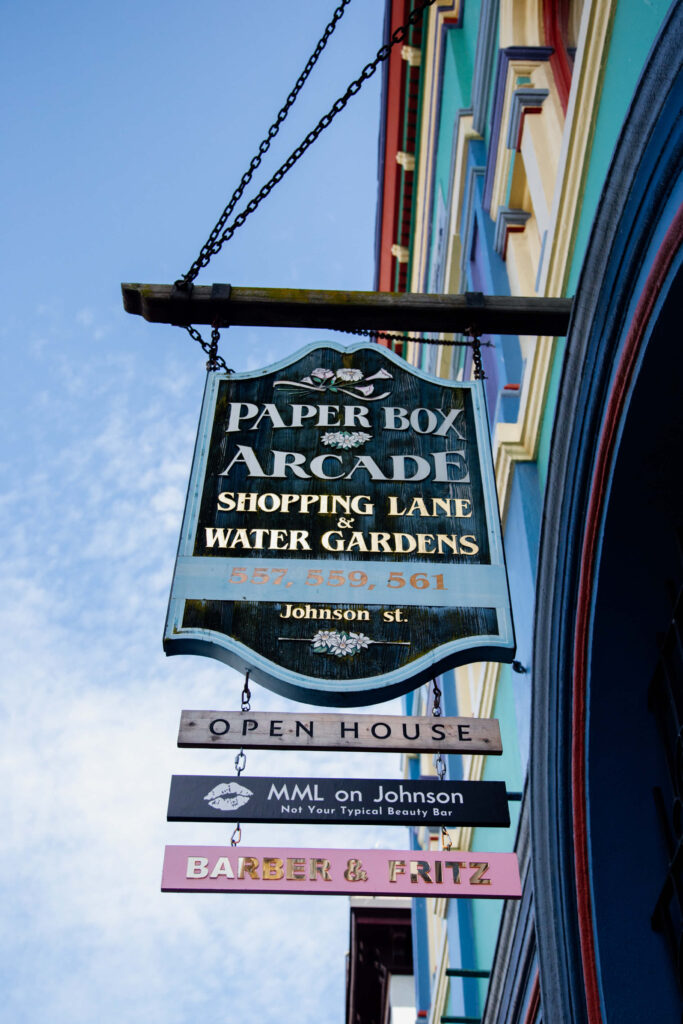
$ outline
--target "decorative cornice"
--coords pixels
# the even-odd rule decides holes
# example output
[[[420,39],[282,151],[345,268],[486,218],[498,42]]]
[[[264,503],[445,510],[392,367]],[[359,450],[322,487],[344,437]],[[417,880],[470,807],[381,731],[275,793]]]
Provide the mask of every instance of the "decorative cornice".
[[[499,51],[498,64],[495,82],[489,153],[484,188],[483,206],[486,211],[490,209],[493,190],[495,173],[498,156],[499,142],[507,87],[508,69],[512,62],[540,63],[549,59],[553,49],[546,47],[521,47],[513,46]]]
[[[549,94],[549,89],[539,89],[528,87],[524,87],[515,90],[512,95],[506,142],[507,148],[512,150],[519,151],[521,143],[521,137],[524,116],[528,113],[540,113],[544,101]]]
[[[512,231],[523,231],[526,224],[530,216],[529,212],[523,210],[500,206],[496,220],[494,239],[494,249],[504,260],[506,255],[508,234]]]
[[[475,55],[472,89],[473,128],[479,135],[483,135],[486,127],[489,100],[498,27],[499,5],[500,0],[483,0],[480,16]]]

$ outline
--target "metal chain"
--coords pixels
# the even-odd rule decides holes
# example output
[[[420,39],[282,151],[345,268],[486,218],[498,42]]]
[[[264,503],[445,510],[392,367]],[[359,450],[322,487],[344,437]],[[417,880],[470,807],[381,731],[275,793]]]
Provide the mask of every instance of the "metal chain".
[[[196,277],[202,267],[207,264],[203,261],[204,257],[210,250],[251,180],[280,129],[299,94],[351,0],[341,0],[332,17],[289,95],[259,145],[256,153],[252,158],[238,185],[197,258],[184,276],[175,283],[180,287],[187,287]]]
[[[186,288],[190,285],[200,271],[244,223],[296,163],[345,107],[351,98],[359,92],[365,82],[373,76],[380,64],[388,58],[394,46],[404,41],[410,28],[417,22],[425,10],[437,0],[421,0],[410,14],[405,24],[396,29],[388,42],[379,49],[374,60],[365,65],[357,79],[351,82],[345,92],[332,106],[257,194],[235,218],[221,235],[223,224],[219,221],[187,274],[177,282],[178,286]]]
[[[441,704],[441,700],[442,692],[438,685],[435,677],[433,680],[433,698],[432,713],[434,717],[441,717],[442,713]],[[434,766],[440,783],[444,779],[446,772],[446,764],[440,751],[434,756]],[[448,851],[452,849],[453,844],[451,835],[446,827],[442,825],[441,830],[441,843],[442,849]]]
[[[245,676],[241,698],[241,713],[251,710],[251,692],[249,688],[249,679],[251,670],[247,670]],[[244,748],[241,748],[237,755],[235,756],[234,763],[237,776],[239,778],[246,767],[247,760]],[[242,836],[241,824],[237,823],[231,837],[231,846],[236,846],[240,843]]]
[[[474,371],[473,376],[474,380],[486,380],[486,375],[483,369],[481,350],[482,343],[478,334],[473,328],[470,332],[472,351],[472,355]]]
[[[433,683],[433,702],[432,713],[436,718],[442,715],[441,705],[441,700],[442,692],[438,685],[435,677]]]
[[[220,329],[216,326],[212,326],[211,341],[207,342],[203,339],[199,331],[194,327],[190,325],[185,328],[188,332],[191,338],[200,344],[205,353],[209,356],[206,365],[207,371],[216,371],[220,370],[231,375],[234,371],[228,367],[223,358],[218,355],[218,343],[220,339]]]
[[[433,680],[433,692],[432,715],[435,717],[440,717],[442,713],[441,706],[441,700],[442,692],[437,682],[435,677]],[[442,781],[446,772],[446,766],[440,751],[434,756],[434,767],[440,781]]]
[[[251,698],[251,692],[249,688],[249,679],[251,670],[246,670],[245,677],[241,699],[241,711],[244,712],[251,710],[251,706],[250,702]]]
[[[472,338],[456,340],[446,340],[426,338],[415,338],[407,337],[404,333],[388,332],[372,329],[334,328],[332,330],[353,335],[390,341],[436,344],[446,346],[475,347],[475,342]],[[482,342],[477,338],[478,347],[494,347],[492,342]]]

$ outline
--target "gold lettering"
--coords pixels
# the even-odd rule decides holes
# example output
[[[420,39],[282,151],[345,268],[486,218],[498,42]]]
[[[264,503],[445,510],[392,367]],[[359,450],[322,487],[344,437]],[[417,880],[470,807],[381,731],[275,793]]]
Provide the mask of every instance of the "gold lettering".
[[[450,868],[452,872],[452,879],[454,884],[460,884],[461,880],[460,875],[460,868],[464,866],[463,862],[446,861],[443,865],[447,868]]]
[[[286,879],[290,881],[299,880],[305,880],[305,858],[294,858],[288,857],[286,860]]]
[[[220,512],[231,512],[235,507],[235,503],[233,495],[233,492],[220,492],[218,499],[217,510]]]
[[[344,550],[344,535],[337,531],[326,531],[321,538],[321,545],[327,550],[336,552]]]
[[[251,856],[243,857],[239,856],[238,861],[237,878],[244,879],[246,875],[257,881],[259,877],[258,871],[259,859]]]
[[[392,553],[391,542],[391,534],[386,532],[371,532],[371,551],[374,553]]]
[[[397,876],[405,874],[405,860],[397,860],[389,859],[389,882],[394,884],[397,880]]]
[[[465,535],[460,538],[460,544],[463,554],[468,555],[476,555],[479,551],[479,547],[477,543],[475,535]]]
[[[444,554],[444,546],[449,547],[452,553],[457,555],[458,553],[457,537],[454,535],[449,535],[437,534],[438,554]]]
[[[418,539],[418,553],[423,554],[433,553],[435,540],[434,535],[430,534],[423,534],[421,533],[417,535]]]
[[[316,881],[319,874],[323,881],[331,881],[330,870],[331,865],[330,861],[324,858],[310,858],[309,869],[309,877],[310,881]]]
[[[469,885],[491,885],[491,879],[483,877],[489,868],[489,862],[470,862],[469,867],[476,869],[469,879]]]
[[[428,883],[432,882],[429,871],[430,866],[428,861],[422,860],[410,860],[410,879],[411,883],[417,883],[419,878]]]
[[[372,515],[374,512],[374,506],[369,496],[365,495],[354,495],[351,500],[351,511],[357,515]]]
[[[408,510],[405,514],[411,516],[418,512],[421,517],[429,517],[430,515],[423,499],[419,497],[415,497],[412,502]]]
[[[283,862],[280,858],[274,857],[264,857],[262,867],[262,876],[263,880],[278,880],[284,878]]]

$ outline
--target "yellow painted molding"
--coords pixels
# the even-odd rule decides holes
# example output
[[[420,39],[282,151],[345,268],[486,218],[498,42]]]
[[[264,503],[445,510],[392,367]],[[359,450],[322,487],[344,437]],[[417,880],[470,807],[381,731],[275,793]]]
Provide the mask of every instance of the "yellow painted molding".
[[[449,981],[446,971],[449,965],[449,952],[446,928],[444,926],[440,954],[435,965],[435,972],[432,999],[428,1024],[440,1024],[440,1020],[446,1009]]]
[[[541,283],[541,293],[547,296],[559,296],[564,294],[577,228],[577,216],[587,172],[596,119],[595,115],[601,92],[612,26],[617,0],[585,0],[572,79],[567,115],[551,216],[551,226],[545,254]]]
[[[543,44],[543,24],[542,5],[540,0],[501,0],[500,15],[500,47],[519,46],[538,46]]]

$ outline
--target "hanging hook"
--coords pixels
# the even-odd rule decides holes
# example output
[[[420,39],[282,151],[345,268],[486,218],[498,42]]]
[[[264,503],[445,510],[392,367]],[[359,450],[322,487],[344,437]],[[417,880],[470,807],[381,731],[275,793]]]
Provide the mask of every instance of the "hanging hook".
[[[481,352],[481,342],[480,333],[477,327],[474,325],[467,328],[466,333],[471,340],[473,367],[474,368],[473,377],[476,380],[485,380],[486,376],[483,367]]]
[[[249,679],[251,670],[249,668],[246,672],[241,698],[241,711],[244,712],[248,711],[252,708],[250,706],[251,692],[249,688]]]

